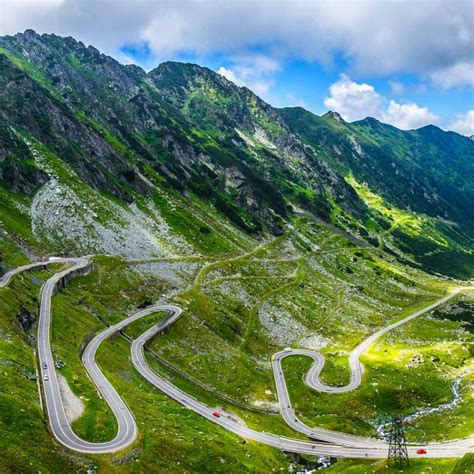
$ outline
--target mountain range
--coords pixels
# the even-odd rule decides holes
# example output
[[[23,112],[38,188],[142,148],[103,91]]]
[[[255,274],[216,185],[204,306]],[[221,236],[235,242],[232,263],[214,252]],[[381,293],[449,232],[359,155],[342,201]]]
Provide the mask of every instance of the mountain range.
[[[7,199],[44,195],[52,176],[35,158],[32,148],[39,147],[69,168],[77,181],[99,195],[130,205],[139,198],[155,196],[159,187],[179,194],[189,201],[195,199],[205,201],[237,227],[248,233],[282,234],[286,222],[298,212],[306,212],[360,237],[373,245],[432,271],[463,277],[469,276],[473,268],[472,246],[474,231],[474,142],[466,137],[431,126],[412,131],[402,131],[371,118],[348,124],[336,113],[330,112],[321,117],[299,107],[275,109],[245,87],[239,87],[209,69],[192,64],[166,62],[147,73],[136,65],[124,65],[77,40],[27,31],[0,39],[0,129],[2,136],[0,152],[0,181]],[[33,222],[35,240],[50,241],[60,230],[52,222],[40,229],[41,224]],[[61,251],[78,251],[77,234],[64,235]],[[99,235],[80,245],[97,251]]]

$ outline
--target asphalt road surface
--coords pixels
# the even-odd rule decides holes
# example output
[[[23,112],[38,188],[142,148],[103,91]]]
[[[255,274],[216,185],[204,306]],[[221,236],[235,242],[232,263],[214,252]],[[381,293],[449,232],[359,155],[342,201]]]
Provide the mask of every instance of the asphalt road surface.
[[[142,334],[132,343],[131,356],[133,364],[140,374],[153,385],[187,408],[192,410],[211,421],[244,438],[261,442],[287,452],[293,452],[341,457],[354,457],[383,458],[387,456],[388,445],[382,441],[349,435],[328,430],[314,429],[309,433],[319,440],[313,442],[293,439],[254,430],[228,417],[222,412],[219,417],[214,416],[215,408],[207,406],[181,390],[154,372],[149,366],[145,357],[144,347],[147,342],[175,322],[181,314],[181,308],[167,305],[148,308],[151,312],[156,311],[169,311],[169,315],[157,324]],[[411,457],[421,456],[415,452],[422,447],[428,451],[423,457],[461,457],[467,452],[474,452],[471,447],[473,439],[469,439],[442,444],[430,444],[423,446],[409,446],[408,451]],[[284,381],[284,377],[277,377],[276,380]],[[328,441],[324,443],[318,441]]]
[[[349,384],[344,387],[331,387],[320,382],[319,376],[324,364],[324,357],[317,352],[301,350],[282,351],[274,355],[272,361],[281,414],[288,424],[313,440],[309,441],[288,438],[254,430],[222,413],[217,418],[214,408],[208,406],[187,394],[154,372],[149,366],[145,357],[144,349],[146,342],[170,327],[181,316],[181,308],[171,305],[152,306],[133,314],[117,324],[106,329],[95,336],[85,349],[82,360],[89,375],[117,418],[118,432],[113,440],[101,443],[92,443],[81,439],[72,430],[66,416],[58,382],[50,345],[51,301],[56,285],[64,276],[88,266],[88,258],[57,258],[20,267],[5,274],[0,280],[0,287],[7,285],[14,274],[53,263],[68,263],[70,267],[52,276],[42,287],[38,329],[38,354],[49,422],[53,434],[62,444],[76,451],[88,453],[104,453],[118,451],[130,445],[137,437],[137,427],[131,411],[103,374],[95,359],[96,351],[102,342],[131,323],[149,314],[164,311],[168,313],[166,317],[142,334],[132,343],[131,356],[134,366],[146,380],[185,407],[192,410],[218,425],[244,438],[261,442],[287,452],[342,457],[386,458],[388,446],[383,441],[305,426],[296,416],[292,407],[281,364],[283,358],[293,355],[306,355],[315,361],[307,375],[306,382],[313,389],[331,393],[340,393],[355,389],[360,385],[363,372],[363,368],[359,360],[361,354],[382,335],[394,328],[446,302],[465,289],[460,288],[433,304],[373,334],[360,344],[351,354],[349,361],[351,376]],[[463,440],[408,447],[409,455],[416,458],[416,450],[423,446],[427,451],[426,458],[460,457],[469,452],[474,452],[474,436]]]

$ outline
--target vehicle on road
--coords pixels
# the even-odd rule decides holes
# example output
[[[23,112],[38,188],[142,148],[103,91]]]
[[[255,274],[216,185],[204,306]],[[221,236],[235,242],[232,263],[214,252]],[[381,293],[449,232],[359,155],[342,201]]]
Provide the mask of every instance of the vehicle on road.
[[[49,378],[48,374],[45,374],[44,376],[44,380],[47,381],[49,380]]]
[[[216,411],[212,413],[213,416],[218,418],[220,417],[220,413]]]
[[[291,352],[292,350],[290,347],[286,347],[284,350],[284,352]]]
[[[47,369],[47,364],[45,361],[42,365],[43,370],[44,369]]]
[[[417,454],[422,455],[427,454],[427,451],[425,449],[421,448],[422,449],[418,449],[416,452]]]

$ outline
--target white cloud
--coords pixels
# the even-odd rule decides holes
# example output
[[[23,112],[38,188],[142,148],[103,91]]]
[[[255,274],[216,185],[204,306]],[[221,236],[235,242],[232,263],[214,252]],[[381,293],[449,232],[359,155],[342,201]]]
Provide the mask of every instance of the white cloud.
[[[381,120],[404,130],[416,129],[425,125],[439,123],[440,117],[430,112],[427,107],[421,107],[414,103],[400,104],[391,99],[387,108],[387,109],[381,112]]]
[[[429,111],[427,107],[421,107],[414,103],[399,103],[391,99],[387,104],[387,99],[377,92],[373,86],[365,83],[360,84],[353,81],[346,75],[342,74],[339,80],[335,83],[331,85],[329,91],[330,95],[324,99],[324,105],[330,110],[338,112],[345,120],[350,121],[359,120],[369,116],[376,118],[384,122],[405,130],[418,128],[431,123],[439,123],[441,118]]]
[[[243,54],[234,56],[229,61],[233,64],[229,67],[222,66],[218,69],[218,73],[222,75],[239,86],[245,86],[259,95],[264,96],[267,94],[273,83],[273,74],[278,71],[281,67],[280,63],[276,60],[261,54]]]
[[[474,62],[465,62],[463,61],[436,71],[431,74],[431,79],[433,83],[440,86],[445,89],[448,89],[454,87],[461,87],[467,85],[474,86]]]
[[[324,105],[330,110],[337,111],[346,121],[352,121],[362,119],[368,116],[379,117],[383,104],[383,100],[381,95],[376,92],[373,86],[364,83],[360,84],[353,82],[347,75],[342,74],[339,80],[330,86],[330,96],[324,99]]]
[[[64,2],[64,0],[52,0],[44,2],[32,0],[0,0],[0,8],[1,12],[0,19],[0,34],[14,33],[27,28],[32,24],[38,25],[38,27],[46,27],[54,23],[54,16]]]
[[[447,126],[447,129],[452,130],[461,134],[468,136],[474,135],[474,109],[470,109],[466,113],[458,114],[455,121],[451,124]]]
[[[64,36],[71,36],[88,44],[92,44],[103,52],[119,58],[119,50],[125,43],[140,42],[140,38],[150,20],[150,10],[152,6],[148,0],[141,2],[104,0],[0,0],[0,35],[14,34],[31,28],[40,33],[54,33]]]
[[[206,54],[218,52],[234,56],[257,45],[282,57],[321,62],[329,65],[341,53],[354,70],[368,74],[415,73],[426,75],[451,68],[471,60],[474,37],[473,8],[471,0],[429,0],[384,2],[379,0],[326,0],[298,2],[271,0],[257,0],[253,2],[214,0],[142,0],[138,1],[94,0],[1,0],[0,34],[13,34],[28,28],[65,35],[72,35],[86,43],[91,43],[108,54],[116,52],[126,42],[147,41],[156,59],[172,59],[181,53],[192,54]]]

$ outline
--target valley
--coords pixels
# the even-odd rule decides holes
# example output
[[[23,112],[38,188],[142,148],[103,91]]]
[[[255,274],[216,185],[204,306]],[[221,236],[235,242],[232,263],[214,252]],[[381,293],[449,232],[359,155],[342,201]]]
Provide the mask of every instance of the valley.
[[[125,66],[76,40],[30,31],[0,38],[0,279],[0,445],[4,472],[268,472],[313,469],[316,455],[334,458],[327,472],[386,472],[387,447],[377,428],[394,416],[425,412],[405,425],[413,471],[459,472],[472,466],[473,398],[472,322],[474,253],[472,139],[434,127],[404,132],[372,119],[348,124],[331,112],[321,118],[299,108],[275,109],[244,87],[239,87],[210,70],[193,64],[168,62],[147,73],[137,66]],[[69,420],[58,379],[64,382],[83,408],[78,417]],[[452,401],[452,382],[457,381],[458,402],[444,411],[429,410]],[[453,155],[456,166],[439,165]],[[284,452],[302,454],[297,460]]]

